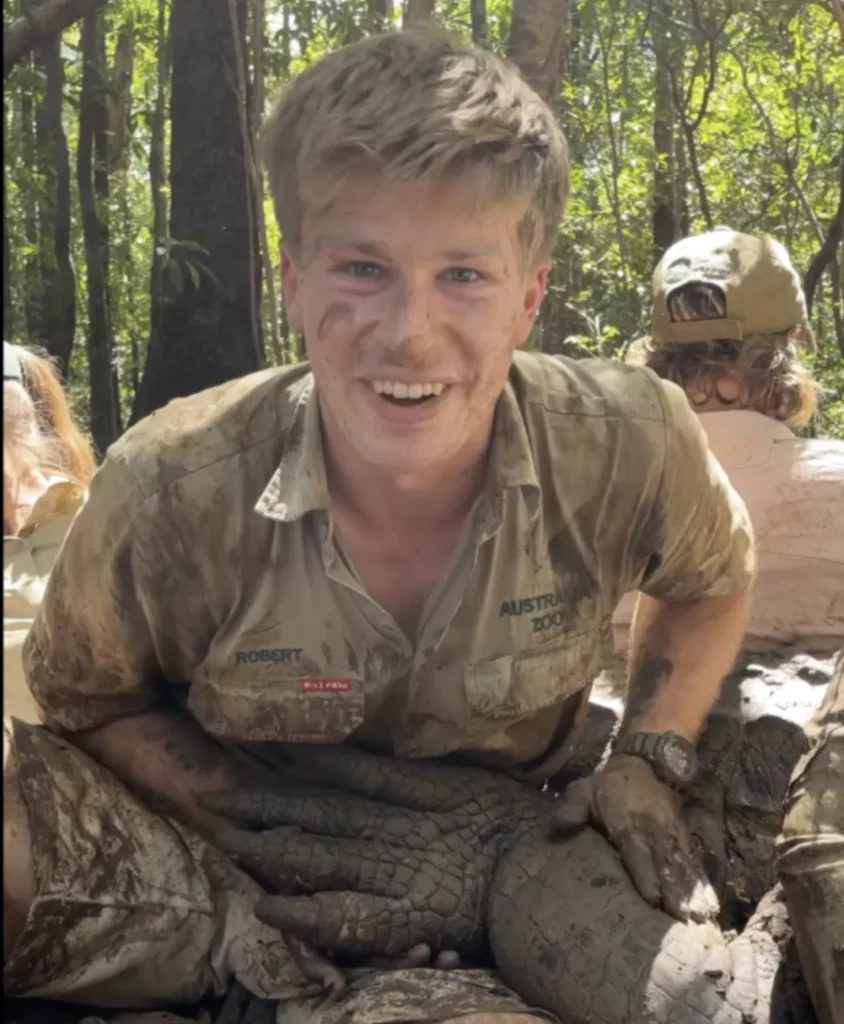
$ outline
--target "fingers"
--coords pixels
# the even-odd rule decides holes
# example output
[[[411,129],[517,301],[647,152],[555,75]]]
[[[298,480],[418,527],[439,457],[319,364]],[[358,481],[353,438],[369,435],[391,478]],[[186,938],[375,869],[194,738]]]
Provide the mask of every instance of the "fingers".
[[[687,840],[679,830],[680,824],[666,825],[663,831],[655,831],[651,822],[640,821],[638,826],[614,832],[610,837],[617,848],[624,864],[640,893],[647,902],[655,906],[661,905],[667,913],[679,920],[701,922],[714,919],[719,911],[719,901],[712,886],[690,852]]]
[[[431,965],[432,953],[431,947],[425,943],[417,943],[403,956],[396,958],[389,958],[378,956],[372,958],[369,965],[376,969],[386,971],[428,967]]]
[[[720,908],[716,893],[701,869],[689,854],[675,848],[666,850],[663,843],[655,851],[662,895],[663,906],[667,913],[680,920],[700,922],[716,919]]]
[[[653,906],[659,906],[661,902],[661,888],[650,844],[644,835],[626,830],[621,836],[611,837],[618,850],[625,867],[643,898]]]
[[[566,789],[561,799],[555,803],[552,816],[552,831],[562,837],[576,833],[590,820],[591,806],[594,787],[594,776],[589,776],[571,783]]]
[[[411,847],[427,847],[441,835],[436,818],[422,816],[416,812],[394,807],[375,801],[339,794],[326,793],[312,788],[292,787],[291,791],[232,791],[209,794],[200,798],[201,805],[207,809],[252,826],[269,827],[295,825],[308,832],[326,836],[379,840],[391,842],[407,841]]]
[[[454,950],[443,950],[437,956],[434,962],[434,967],[441,970],[454,970],[459,969],[462,965],[461,957],[458,951]]]
[[[407,898],[391,898],[351,891],[327,892],[309,896],[267,896],[256,905],[256,915],[265,922],[319,947],[351,953],[381,954],[391,957],[402,956],[419,942],[431,943],[436,937],[426,933],[426,922],[421,913],[414,910]]]

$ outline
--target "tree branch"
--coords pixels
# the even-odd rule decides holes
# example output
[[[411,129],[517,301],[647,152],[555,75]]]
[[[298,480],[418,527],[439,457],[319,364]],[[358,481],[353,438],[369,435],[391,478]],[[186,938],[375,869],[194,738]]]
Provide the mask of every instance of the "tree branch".
[[[842,45],[844,45],[844,6],[840,0],[832,0],[832,7],[833,15],[838,25],[842,41]]]
[[[783,149],[779,148],[777,132],[768,112],[751,87],[747,67],[734,48],[727,50],[739,67],[745,92],[758,113],[767,131],[772,152],[785,171],[789,181],[797,196],[798,200],[818,242],[822,244],[824,238],[822,230],[805,192],[796,177],[794,163],[787,149],[788,140],[784,141]]]
[[[804,276],[803,286],[808,312],[811,314],[816,288],[825,269],[835,259],[836,251],[844,236],[844,148],[843,146],[839,157],[840,167],[840,181],[839,202],[837,210],[830,223],[825,237],[821,246],[814,256]]]
[[[12,68],[27,54],[86,15],[95,11],[104,4],[107,0],[46,0],[43,4],[4,28],[4,78],[8,75]]]

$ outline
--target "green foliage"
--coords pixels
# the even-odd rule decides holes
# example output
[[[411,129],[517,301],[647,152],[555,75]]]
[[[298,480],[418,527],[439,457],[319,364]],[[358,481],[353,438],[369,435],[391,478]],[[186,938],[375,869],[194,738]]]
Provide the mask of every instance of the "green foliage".
[[[563,222],[548,297],[533,343],[552,352],[617,354],[648,325],[649,281],[656,255],[653,242],[654,126],[659,39],[676,89],[671,118],[672,150],[668,157],[677,234],[705,229],[704,197],[713,223],[772,233],[788,247],[797,266],[805,272],[821,244],[836,209],[844,127],[844,54],[828,5],[820,2],[729,0],[575,0],[565,5],[560,114],[572,151],[572,197]],[[110,193],[105,218],[109,224],[111,313],[123,415],[127,417],[143,368],[150,329],[151,265],[155,249],[176,295],[198,286],[208,267],[190,240],[154,238],[149,162],[158,87],[158,0],[109,0],[104,9],[110,112]],[[6,131],[6,225],[10,242],[13,340],[36,342],[25,315],[37,287],[39,253],[49,252],[38,217],[46,183],[36,135],[36,113],[44,95],[44,75],[36,60],[23,60],[7,79],[4,100]],[[401,3],[381,0],[247,0],[264,12],[265,30],[262,62],[266,106],[291,76],[332,48],[401,23]],[[84,257],[75,176],[81,72],[78,25],[64,32],[65,122],[71,165],[72,245],[77,274],[77,337],[71,365],[71,393],[78,413],[88,415]],[[844,315],[839,251],[837,265],[825,272],[815,297],[813,319],[820,344],[813,366],[828,392],[825,410],[814,431],[844,437]],[[486,0],[487,46],[505,54],[513,0]],[[437,20],[468,38],[471,33],[470,0],[438,0]],[[264,197],[268,260],[277,283],[280,240],[269,199]],[[127,90],[117,76],[119,38],[131,31],[131,71]],[[281,358],[294,361],[298,350],[280,308]],[[682,115],[693,125],[693,143],[704,196],[697,184]],[[271,337],[271,303],[265,280],[262,307],[265,337]],[[3,0],[6,23],[18,15],[17,2]],[[247,74],[255,80],[254,52],[246,53]],[[709,47],[716,57],[710,81]],[[165,153],[169,145],[169,119],[165,124]]]

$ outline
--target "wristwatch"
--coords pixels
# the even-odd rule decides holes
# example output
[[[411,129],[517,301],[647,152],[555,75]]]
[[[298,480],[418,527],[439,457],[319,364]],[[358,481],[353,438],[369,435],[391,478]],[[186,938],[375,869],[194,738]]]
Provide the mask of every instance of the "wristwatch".
[[[693,779],[697,771],[698,761],[694,744],[678,734],[671,732],[635,732],[620,737],[615,744],[612,753],[631,755],[641,757],[649,763],[658,777],[669,785],[679,788],[687,786]]]

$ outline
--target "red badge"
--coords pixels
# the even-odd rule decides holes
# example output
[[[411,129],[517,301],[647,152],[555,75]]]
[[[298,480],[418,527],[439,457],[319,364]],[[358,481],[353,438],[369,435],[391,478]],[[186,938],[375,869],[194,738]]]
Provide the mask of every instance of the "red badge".
[[[352,685],[352,680],[347,678],[317,678],[309,677],[300,680],[300,688],[302,692],[347,692],[351,691]]]

